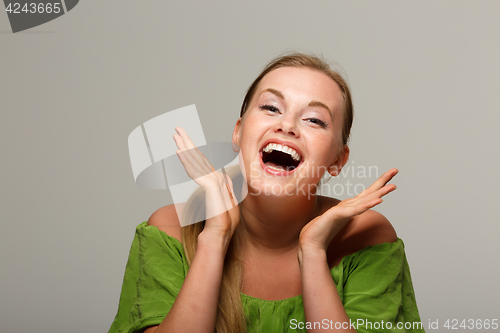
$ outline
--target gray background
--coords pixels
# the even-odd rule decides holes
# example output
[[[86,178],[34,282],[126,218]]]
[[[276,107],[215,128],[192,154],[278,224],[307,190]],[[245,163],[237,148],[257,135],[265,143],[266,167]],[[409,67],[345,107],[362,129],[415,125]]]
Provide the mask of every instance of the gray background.
[[[311,51],[341,63],[352,86],[356,112],[351,144],[354,166],[378,166],[380,173],[393,166],[401,169],[396,181],[398,188],[378,209],[387,216],[405,242],[422,321],[456,319],[500,319],[498,253],[500,183],[498,150],[500,110],[500,1],[255,1],[244,4],[227,1],[81,1],[71,12],[51,22],[22,33],[11,34],[6,13],[0,13],[0,49],[1,139],[0,332],[107,332],[116,312],[124,269],[136,225],[148,219],[151,213],[171,200],[167,191],[143,190],[134,184],[128,155],[127,138],[132,129],[161,113],[195,103],[208,141],[228,141],[246,88],[269,59],[287,50]],[[350,181],[369,185],[375,177]]]

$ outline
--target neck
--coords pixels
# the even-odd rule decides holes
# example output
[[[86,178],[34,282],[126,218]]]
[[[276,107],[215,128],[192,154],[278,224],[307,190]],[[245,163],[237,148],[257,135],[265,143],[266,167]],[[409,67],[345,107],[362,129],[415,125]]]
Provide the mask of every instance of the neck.
[[[240,205],[241,219],[240,224],[245,246],[250,246],[261,251],[272,252],[277,253],[286,252],[297,248],[300,233],[303,227],[310,221],[319,214],[319,205],[317,196],[296,196],[278,197],[262,195],[256,196],[248,195]]]

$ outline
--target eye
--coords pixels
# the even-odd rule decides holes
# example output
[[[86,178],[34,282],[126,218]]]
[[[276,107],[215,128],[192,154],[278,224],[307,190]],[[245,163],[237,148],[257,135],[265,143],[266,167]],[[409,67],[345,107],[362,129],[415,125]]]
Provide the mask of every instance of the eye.
[[[263,110],[267,110],[274,113],[278,113],[281,111],[278,108],[272,105],[260,105],[259,108]]]
[[[309,122],[319,126],[323,128],[325,128],[327,127],[329,123],[327,122],[325,122],[317,118],[306,118],[308,119],[304,119]]]

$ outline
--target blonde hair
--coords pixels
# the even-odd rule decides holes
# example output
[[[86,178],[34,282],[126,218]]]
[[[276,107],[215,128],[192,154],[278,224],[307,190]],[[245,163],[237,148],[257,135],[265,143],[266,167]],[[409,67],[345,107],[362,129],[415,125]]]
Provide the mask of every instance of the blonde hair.
[[[223,333],[246,332],[246,326],[245,315],[241,300],[242,266],[240,247],[240,228],[237,228],[230,242],[224,264],[216,322],[216,333]],[[305,67],[320,71],[328,76],[337,83],[342,92],[344,113],[343,117],[342,138],[343,144],[347,144],[353,120],[353,109],[350,91],[345,79],[337,72],[333,70],[327,62],[315,56],[299,53],[286,54],[271,61],[249,87],[242,104],[240,117],[243,117],[254,95],[259,83],[265,75],[275,69],[282,67]],[[184,208],[186,221],[203,221],[198,223],[190,224],[182,228],[182,242],[189,265],[193,259],[196,251],[198,235],[203,231],[205,224],[205,205],[203,192],[194,193]],[[233,179],[234,193],[238,196],[242,191],[244,178],[241,174]],[[227,174],[231,176],[229,170]]]
[[[239,228],[237,228],[234,233],[229,244],[224,263],[223,273],[217,311],[216,326],[216,333],[246,332],[245,316],[240,297],[241,276],[242,274],[239,244],[242,244],[239,240],[240,236]],[[196,251],[198,235],[203,231],[205,224],[205,196],[203,191],[200,187],[191,196],[183,210],[183,224],[189,224],[181,229],[182,244],[189,266],[194,257]],[[243,182],[245,181],[238,165],[225,169],[227,175],[231,178],[235,195],[238,202],[241,202],[241,198],[243,191]],[[197,223],[191,223],[196,221],[202,221]]]

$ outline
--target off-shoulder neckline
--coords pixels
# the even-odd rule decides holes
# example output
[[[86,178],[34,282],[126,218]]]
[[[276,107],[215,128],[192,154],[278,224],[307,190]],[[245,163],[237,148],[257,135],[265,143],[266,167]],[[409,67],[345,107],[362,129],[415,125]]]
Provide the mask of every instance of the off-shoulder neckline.
[[[393,242],[387,242],[371,245],[351,254],[344,256],[341,260],[338,265],[333,266],[330,270],[330,273],[333,273],[334,270],[338,270],[341,265],[352,256],[358,255],[362,252],[374,247],[379,247],[383,246],[392,245],[403,241],[399,237]],[[240,291],[240,295],[248,299],[252,300],[256,300],[262,302],[267,302],[271,303],[276,302],[287,302],[293,301],[297,299],[302,298],[302,294],[296,295],[288,298],[277,300],[267,300],[248,295],[241,292]],[[166,238],[172,241],[184,251],[182,244],[178,239],[170,235],[156,227],[157,226],[148,225],[146,220],[141,225],[149,227],[152,227],[156,229],[161,233],[162,233],[168,237]]]

